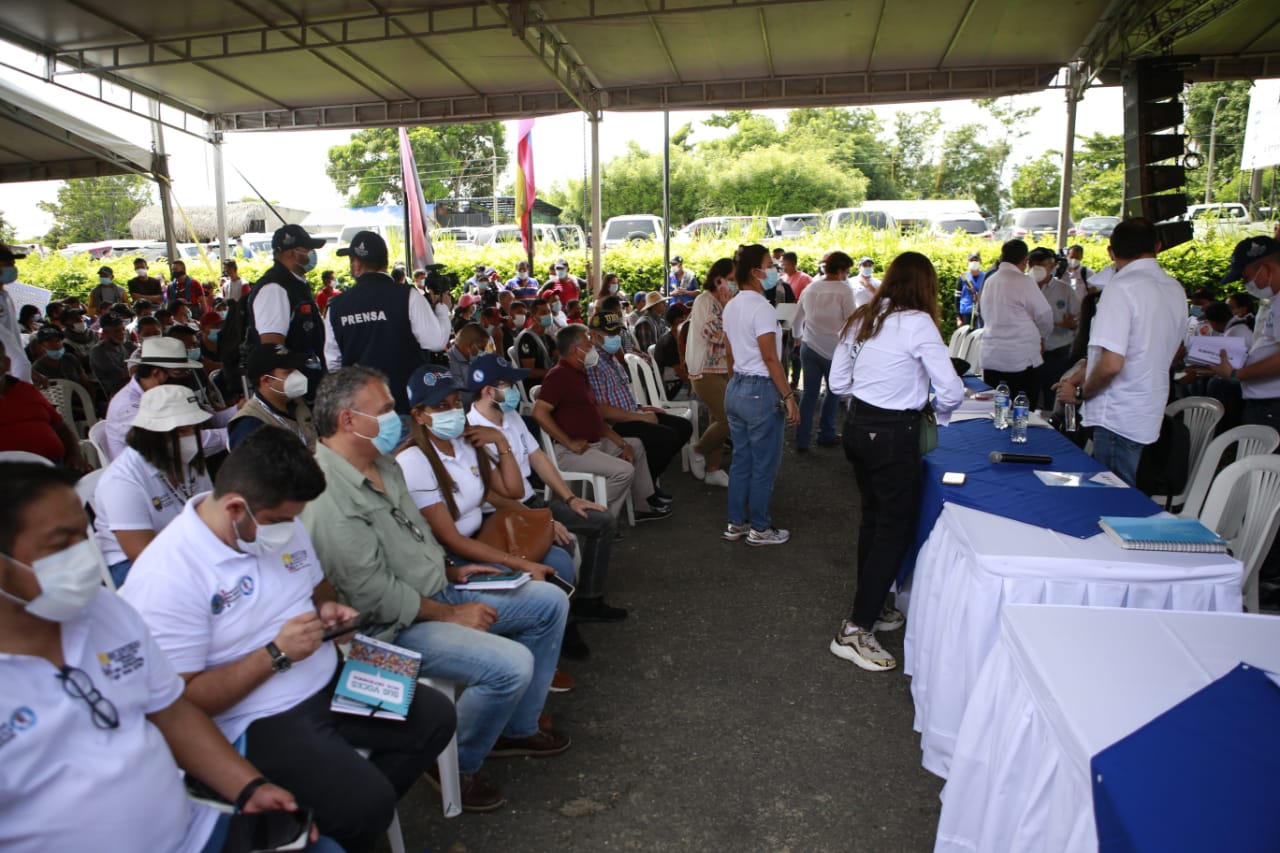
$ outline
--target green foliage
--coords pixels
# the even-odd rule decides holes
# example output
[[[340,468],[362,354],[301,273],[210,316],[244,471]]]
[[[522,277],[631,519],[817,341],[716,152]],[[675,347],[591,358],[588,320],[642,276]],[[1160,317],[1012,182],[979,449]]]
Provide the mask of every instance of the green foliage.
[[[1124,161],[1123,140],[1121,136],[1095,133],[1078,141],[1074,156],[1072,190],[1072,217],[1076,221],[1091,215],[1121,215],[1124,190]]]
[[[54,225],[42,240],[51,247],[62,247],[72,243],[108,240],[130,237],[129,222],[151,198],[150,182],[140,175],[126,175],[72,180],[62,183],[58,188],[55,202],[39,202],[36,207],[53,216]]]
[[[1251,80],[1188,84],[1183,93],[1185,124],[1189,140],[1207,161],[1215,108],[1217,106],[1217,124],[1214,136],[1215,162],[1214,168],[1215,184],[1223,185],[1235,178],[1240,166],[1250,98]],[[1199,192],[1189,188],[1191,195],[1204,196],[1204,173],[1193,173]],[[1226,99],[1218,106],[1218,98]],[[1215,186],[1215,195],[1221,191]]]
[[[857,205],[865,198],[867,179],[855,170],[846,173],[836,165],[805,153],[771,147],[746,151],[722,163],[710,194],[714,210],[725,215],[779,215],[791,212],[827,209]]]
[[[5,217],[3,211],[0,211],[0,242],[8,244],[13,242],[15,238],[15,230],[13,226]]]
[[[969,123],[947,131],[944,136],[940,162],[938,166],[932,196],[936,198],[970,198],[975,200],[983,210],[993,212],[1002,209],[1001,172],[1007,153],[1004,143],[986,144],[983,125]]]
[[[1036,207],[1057,207],[1060,202],[1061,176],[1061,153],[1052,151],[1014,167],[1014,175],[1011,187],[1011,204],[1013,208]]]
[[[482,123],[411,127],[408,132],[425,198],[430,199],[453,197],[486,197],[493,195],[493,157],[497,157],[500,171],[507,157],[504,126],[500,121]],[[356,207],[387,203],[402,203],[403,191],[400,169],[399,135],[397,128],[374,128],[356,132],[349,143],[329,148],[326,172],[338,191],[346,195],[350,205]]]
[[[911,113],[901,112],[895,114],[895,142],[892,149],[891,180],[898,190],[900,198],[929,198],[933,193],[937,177],[937,169],[933,153],[934,140],[942,125],[940,113],[936,108],[928,111]]]
[[[883,137],[883,125],[871,109],[808,108],[791,110],[783,136],[790,149],[825,159],[849,174],[860,173],[867,178],[866,199],[890,199],[899,197],[892,175],[893,155],[889,144]]]

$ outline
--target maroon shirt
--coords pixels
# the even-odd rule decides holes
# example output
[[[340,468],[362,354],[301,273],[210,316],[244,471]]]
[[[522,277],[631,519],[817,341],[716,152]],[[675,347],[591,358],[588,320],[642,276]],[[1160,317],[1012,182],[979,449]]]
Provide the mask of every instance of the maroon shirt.
[[[595,396],[586,373],[561,361],[548,372],[543,380],[538,399],[546,402],[553,407],[553,417],[559,427],[572,439],[585,439],[590,442],[598,442],[603,435],[606,427],[597,405]]]

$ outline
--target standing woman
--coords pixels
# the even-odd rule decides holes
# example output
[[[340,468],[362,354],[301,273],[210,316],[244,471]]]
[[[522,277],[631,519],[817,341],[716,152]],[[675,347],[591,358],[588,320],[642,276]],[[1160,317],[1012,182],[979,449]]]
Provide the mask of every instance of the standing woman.
[[[781,358],[781,341],[774,307],[765,296],[778,286],[778,274],[767,249],[758,243],[741,248],[736,259],[735,275],[740,291],[722,310],[730,377],[725,394],[725,409],[733,445],[728,494],[728,524],[721,538],[734,542],[746,536],[749,546],[784,545],[789,539],[789,531],[773,527],[770,506],[782,450],[784,421],[793,426],[800,422],[795,393],[789,386]]]
[[[688,330],[685,358],[686,369],[694,391],[709,411],[709,424],[692,450],[689,467],[694,476],[709,484],[725,487],[729,484],[729,477],[721,468],[723,445],[730,432],[724,409],[725,393],[728,380],[728,367],[723,319],[723,310],[736,291],[733,261],[723,257],[714,263],[703,279],[703,292],[694,300]]]
[[[800,343],[800,358],[804,388],[800,403],[800,421],[796,435],[796,450],[807,452],[812,439],[813,423],[823,382],[827,383],[827,392],[819,414],[818,445],[823,446],[839,446],[835,423],[840,399],[831,391],[830,378],[831,360],[845,322],[855,308],[854,293],[847,276],[853,265],[852,258],[840,250],[828,254],[822,278],[812,280],[803,291],[793,323],[795,334]]]
[[[922,487],[920,443],[921,417],[929,403],[930,384],[937,391],[933,407],[943,425],[964,399],[964,388],[951,363],[938,327],[938,280],[932,263],[922,253],[904,252],[891,263],[873,300],[855,310],[844,325],[829,376],[832,393],[851,397],[843,438],[845,453],[852,463],[862,504],[859,534],[857,585],[852,612],[830,644],[832,653],[873,672],[894,669],[897,660],[880,646],[874,631],[898,629],[905,622],[901,612],[886,606],[886,598],[914,534]]]

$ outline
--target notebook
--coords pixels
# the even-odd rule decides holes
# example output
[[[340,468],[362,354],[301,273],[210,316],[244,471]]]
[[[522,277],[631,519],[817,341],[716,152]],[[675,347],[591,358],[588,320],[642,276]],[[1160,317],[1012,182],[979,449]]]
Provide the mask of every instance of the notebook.
[[[1141,518],[1107,516],[1100,518],[1099,525],[1120,547],[1127,549],[1165,551],[1193,553],[1227,553],[1228,543],[1195,519],[1153,517]]]
[[[397,720],[406,719],[417,685],[422,656],[414,651],[375,639],[359,633],[351,642],[330,709],[341,713]]]
[[[454,589],[501,590],[514,589],[524,585],[530,581],[531,575],[525,572],[511,571],[497,574],[474,574],[469,576],[466,583],[453,583]]]

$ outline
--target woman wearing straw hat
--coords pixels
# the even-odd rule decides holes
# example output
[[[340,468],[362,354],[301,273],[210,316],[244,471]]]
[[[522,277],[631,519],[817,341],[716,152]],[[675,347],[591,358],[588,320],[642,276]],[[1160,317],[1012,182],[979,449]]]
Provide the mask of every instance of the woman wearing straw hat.
[[[160,385],[143,393],[122,453],[113,460],[100,479],[93,498],[95,536],[117,586],[123,583],[134,560],[165,526],[178,517],[188,499],[213,488],[205,466],[198,426],[210,418],[190,389],[176,384]]]

